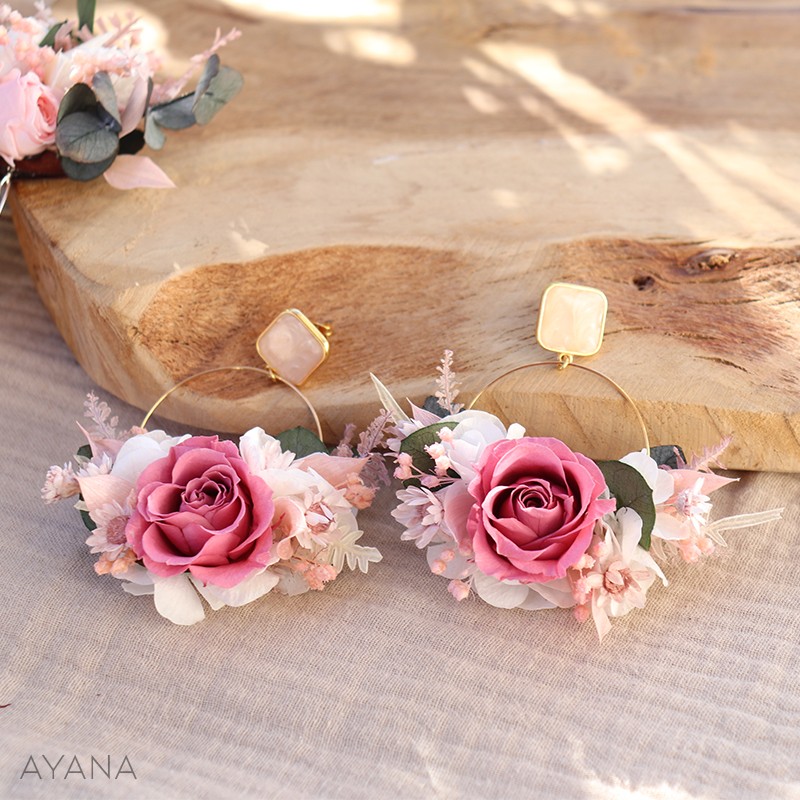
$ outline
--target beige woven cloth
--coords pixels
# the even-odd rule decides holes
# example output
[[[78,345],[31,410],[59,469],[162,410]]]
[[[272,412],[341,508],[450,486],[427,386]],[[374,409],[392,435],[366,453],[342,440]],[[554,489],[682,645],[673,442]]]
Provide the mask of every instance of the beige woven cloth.
[[[500,611],[474,599],[457,605],[390,518],[390,491],[362,518],[369,542],[380,547],[385,559],[368,574],[345,574],[325,591],[293,598],[267,597],[243,609],[226,609],[187,629],[174,626],[157,615],[149,598],[131,598],[110,578],[95,577],[80,524],[69,505],[44,506],[38,497],[45,468],[72,454],[81,437],[73,424],[91,382],[75,362],[45,312],[23,265],[7,217],[0,224],[0,355],[4,461],[0,501],[0,706],[0,762],[0,798],[496,798],[800,798],[800,476],[745,475],[737,489],[718,493],[717,513],[787,506],[783,523],[730,535],[731,548],[699,567],[675,565],[670,589],[652,588],[646,609],[623,618],[600,647],[590,622],[580,627],[567,612]],[[90,770],[92,755],[111,770],[111,779]],[[139,418],[133,409],[114,403],[131,422]],[[54,765],[64,755],[52,778],[44,758]]]

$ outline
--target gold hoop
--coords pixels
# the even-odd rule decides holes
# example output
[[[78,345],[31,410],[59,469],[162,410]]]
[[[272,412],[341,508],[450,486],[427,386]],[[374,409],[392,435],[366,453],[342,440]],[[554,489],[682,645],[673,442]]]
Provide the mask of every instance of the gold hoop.
[[[555,367],[560,371],[564,371],[569,367],[576,368],[600,377],[613,387],[631,407],[641,428],[646,452],[650,453],[650,443],[645,422],[636,404],[627,392],[611,378],[595,369],[572,362],[572,356],[568,354],[561,354],[558,361],[549,360],[531,363],[519,366],[505,372],[491,381],[482,388],[466,408],[472,410],[482,395],[507,376],[526,369],[543,366]]]
[[[263,374],[270,378],[273,382],[280,382],[296,393],[303,401],[312,415],[319,440],[323,439],[321,423],[315,408],[309,399],[297,386],[282,378],[273,369],[248,366],[227,366],[208,369],[191,375],[183,379],[161,395],[146,413],[140,427],[145,428],[149,420],[162,403],[167,399],[177,390],[195,379],[211,374],[226,371],[234,371],[241,372],[245,371]]]

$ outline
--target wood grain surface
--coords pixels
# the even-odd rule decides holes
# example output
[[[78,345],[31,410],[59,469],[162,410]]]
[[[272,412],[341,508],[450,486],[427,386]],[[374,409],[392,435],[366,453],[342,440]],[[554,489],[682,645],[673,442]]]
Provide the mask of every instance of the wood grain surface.
[[[11,199],[19,240],[40,294],[77,358],[96,383],[143,409],[176,380],[210,366],[259,363],[252,342],[276,313],[291,305],[334,327],[331,358],[306,385],[333,439],[349,419],[364,424],[378,411],[367,373],[373,370],[401,398],[424,399],[443,348],[454,349],[466,399],[503,370],[544,357],[533,336],[540,294],[552,279],[587,283],[607,292],[610,306],[605,347],[587,363],[622,384],[640,405],[653,441],[698,449],[733,434],[725,465],[736,469],[800,470],[800,277],[800,145],[796,99],[798,7],[784,2],[605,2],[601,0],[341,0],[193,0],[149,0],[136,7],[170,56],[168,70],[205,46],[215,27],[239,26],[245,35],[222,55],[246,77],[244,91],[210,126],[174,135],[156,158],[179,186],[174,190],[119,193],[99,181],[85,186],[60,180],[16,182]],[[606,384],[579,373],[536,369],[502,382],[485,407],[525,423],[533,434],[556,435],[593,457],[612,457],[641,445],[633,417]],[[276,388],[234,376],[194,385],[165,408],[165,414],[186,423],[232,432],[257,423],[274,430],[304,421],[302,406]]]

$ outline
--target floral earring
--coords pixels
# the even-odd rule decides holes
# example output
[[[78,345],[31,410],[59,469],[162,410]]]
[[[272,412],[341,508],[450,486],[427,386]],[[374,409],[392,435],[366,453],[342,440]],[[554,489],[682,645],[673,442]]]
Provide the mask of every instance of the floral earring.
[[[184,379],[164,393],[148,411],[140,426],[120,432],[108,406],[90,393],[84,407],[91,425],[82,429],[88,442],[67,465],[50,467],[42,492],[45,503],[72,497],[90,534],[86,542],[97,556],[95,572],[115,576],[130,595],[153,595],[157,612],[176,624],[189,625],[204,619],[203,599],[212,610],[247,604],[273,590],[288,596],[321,589],[340,574],[345,566],[365,572],[383,557],[376,548],[359,544],[362,534],[356,520],[357,511],[369,507],[380,482],[382,459],[371,451],[382,438],[385,417],[379,419],[354,449],[345,442],[331,453],[323,443],[319,416],[308,398],[287,375],[302,383],[328,355],[327,337],[300,312],[293,308],[282,313],[258,339],[258,349],[266,363],[265,367],[238,366],[212,368]],[[153,413],[174,392],[199,376],[227,370],[258,372],[300,396],[314,420],[315,433],[301,426],[272,437],[259,427],[247,431],[236,444],[216,436],[168,435],[163,431],[145,429]]]
[[[436,394],[407,415],[379,380],[373,377],[380,398],[396,425],[396,438],[390,441],[396,477],[405,483],[392,514],[404,529],[401,538],[426,551],[431,572],[449,579],[448,590],[459,602],[474,592],[493,607],[532,610],[569,607],[580,622],[592,617],[601,640],[610,630],[612,620],[644,606],[647,592],[656,581],[668,585],[662,566],[676,553],[692,564],[725,543],[722,532],[778,520],[782,509],[712,520],[709,494],[734,481],[710,471],[726,444],[687,461],[679,447],[650,447],[646,426],[632,399],[614,380],[592,368],[572,363],[575,357],[599,352],[608,302],[600,290],[569,284],[553,284],[544,294],[536,337],[542,347],[557,353],[557,359],[521,365],[493,379],[466,408],[456,401],[458,391],[449,350],[441,361]],[[584,370],[609,382],[634,411],[642,433],[643,447],[616,460],[595,462],[556,438],[529,436],[518,422],[507,427],[497,416],[473,408],[485,393],[512,372],[537,367]]]

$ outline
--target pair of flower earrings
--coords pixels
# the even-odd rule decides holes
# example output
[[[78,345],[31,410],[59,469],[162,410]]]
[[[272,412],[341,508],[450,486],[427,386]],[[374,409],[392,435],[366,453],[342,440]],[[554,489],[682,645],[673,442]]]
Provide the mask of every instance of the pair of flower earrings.
[[[391,483],[385,461],[395,462],[394,477],[402,483],[392,515],[403,528],[401,538],[425,550],[430,571],[448,580],[448,591],[459,602],[474,594],[495,607],[528,610],[571,608],[579,622],[591,617],[602,640],[614,619],[644,606],[649,588],[658,581],[667,586],[663,567],[678,559],[695,564],[725,543],[723,532],[779,519],[780,509],[710,521],[710,493],[734,480],[711,472],[725,444],[687,461],[679,447],[650,447],[646,426],[630,396],[607,375],[572,361],[600,351],[607,307],[606,295],[590,287],[559,283],[550,285],[543,296],[537,330],[538,343],[558,359],[522,365],[492,380],[466,408],[459,402],[451,351],[444,351],[434,394],[407,414],[378,379],[372,376],[384,410],[355,441],[353,425],[334,449],[324,445],[318,413],[299,387],[328,356],[330,328],[316,325],[296,308],[282,312],[258,338],[257,349],[266,367],[218,367],[188,377],[160,396],[140,425],[121,432],[108,406],[90,394],[85,404],[87,442],[70,463],[49,468],[42,494],[46,502],[73,497],[89,534],[86,543],[97,557],[95,571],[119,579],[126,593],[153,596],[157,612],[177,624],[189,625],[204,619],[206,607],[243,606],[273,590],[286,596],[322,589],[347,568],[364,572],[383,557],[377,549],[363,544],[356,513],[370,506],[380,485]],[[540,366],[583,369],[610,383],[634,411],[643,435],[643,448],[614,461],[593,461],[555,438],[528,436],[520,423],[507,426],[496,416],[473,408],[484,394],[509,373]],[[237,444],[212,436],[172,435],[145,428],[152,414],[172,393],[199,376],[230,369],[260,372],[298,394],[308,407],[317,429],[295,428],[272,437],[259,427],[246,431]]]

